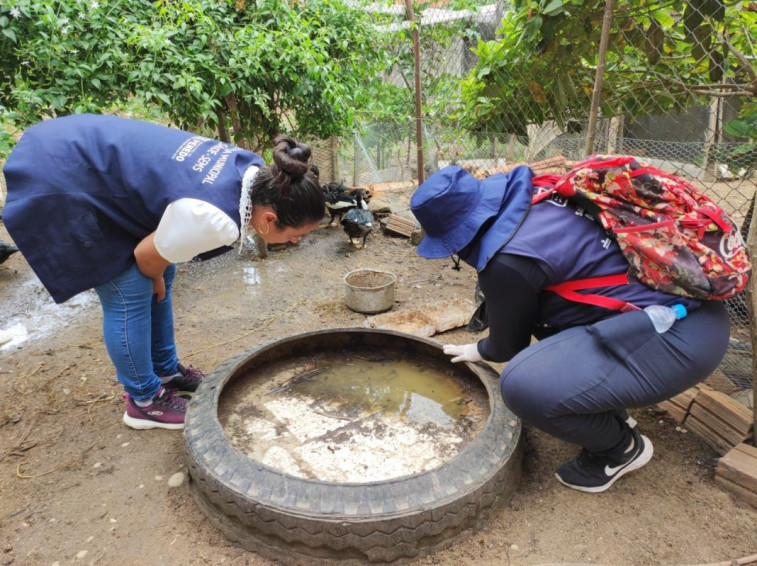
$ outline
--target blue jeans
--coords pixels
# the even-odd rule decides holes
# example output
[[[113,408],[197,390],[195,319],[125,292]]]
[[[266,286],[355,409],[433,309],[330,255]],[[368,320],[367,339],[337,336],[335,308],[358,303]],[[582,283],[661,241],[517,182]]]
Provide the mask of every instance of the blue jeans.
[[[157,302],[153,289],[152,280],[141,273],[136,264],[119,276],[96,288],[103,310],[103,331],[106,348],[116,371],[117,377],[127,393],[135,400],[149,400],[156,394],[161,386],[160,376],[172,375],[178,371],[178,360],[174,337],[171,288],[177,271],[174,264],[167,266],[163,276],[167,292],[163,301]]]

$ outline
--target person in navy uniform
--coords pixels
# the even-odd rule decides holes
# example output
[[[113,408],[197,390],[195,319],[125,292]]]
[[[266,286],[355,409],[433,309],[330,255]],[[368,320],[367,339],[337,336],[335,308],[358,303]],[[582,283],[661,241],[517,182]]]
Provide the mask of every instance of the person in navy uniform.
[[[197,369],[180,364],[175,343],[171,291],[177,263],[210,258],[233,249],[234,241],[242,243],[249,227],[269,243],[296,242],[318,226],[324,215],[324,196],[316,177],[310,172],[311,148],[281,134],[274,140],[273,163],[269,166],[255,153],[204,136],[148,122],[103,115],[74,115],[44,121],[26,130],[3,167],[8,192],[2,218],[12,239],[57,304],[85,290],[94,289],[102,304],[104,343],[128,398],[123,421],[132,428],[182,429],[187,401],[183,396],[196,390],[204,375]]]
[[[592,493],[605,491],[620,477],[649,463],[654,451],[650,439],[641,434],[626,409],[651,405],[669,398],[704,380],[720,363],[728,345],[730,332],[728,314],[722,302],[693,300],[662,293],[637,282],[591,290],[642,309],[651,305],[683,304],[689,313],[664,333],[658,333],[644,309],[623,312],[564,299],[545,288],[562,282],[628,272],[628,265],[617,243],[589,216],[557,195],[530,206],[534,190],[531,169],[523,165],[480,181],[461,168],[452,165],[434,173],[413,194],[410,206],[426,233],[416,252],[426,258],[441,258],[455,255],[476,269],[489,326],[488,336],[475,343],[443,347],[453,362],[507,362],[499,381],[504,402],[522,421],[560,439],[583,447],[578,456],[557,468],[556,479],[570,488]]]

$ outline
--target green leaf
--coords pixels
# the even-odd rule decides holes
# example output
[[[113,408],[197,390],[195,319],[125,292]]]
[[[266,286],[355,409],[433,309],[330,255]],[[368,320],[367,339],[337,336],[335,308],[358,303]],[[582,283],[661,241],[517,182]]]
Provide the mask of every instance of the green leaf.
[[[564,13],[564,6],[562,0],[553,0],[543,9],[543,14],[549,16],[556,16]]]

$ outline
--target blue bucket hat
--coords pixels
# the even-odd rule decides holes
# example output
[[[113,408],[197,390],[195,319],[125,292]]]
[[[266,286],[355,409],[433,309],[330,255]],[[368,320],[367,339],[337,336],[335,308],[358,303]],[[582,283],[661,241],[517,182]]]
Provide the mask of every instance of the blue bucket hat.
[[[416,190],[411,199],[411,209],[423,228],[426,234],[416,250],[420,256],[430,259],[447,257],[457,253],[471,243],[486,222],[495,219],[465,259],[480,271],[488,261],[512,236],[529,209],[533,190],[531,169],[525,166],[516,167],[507,174],[498,173],[480,181],[460,166],[448,166],[434,173]]]

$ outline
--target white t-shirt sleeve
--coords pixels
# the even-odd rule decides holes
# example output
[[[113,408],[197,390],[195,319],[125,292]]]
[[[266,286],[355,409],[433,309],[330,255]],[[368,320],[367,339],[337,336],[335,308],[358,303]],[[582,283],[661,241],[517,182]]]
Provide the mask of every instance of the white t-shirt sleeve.
[[[231,245],[239,236],[239,228],[232,218],[214,205],[202,200],[190,198],[182,198],[169,204],[162,217],[155,234],[154,241],[158,253],[167,260],[173,263],[187,262],[199,254],[223,246]]]

